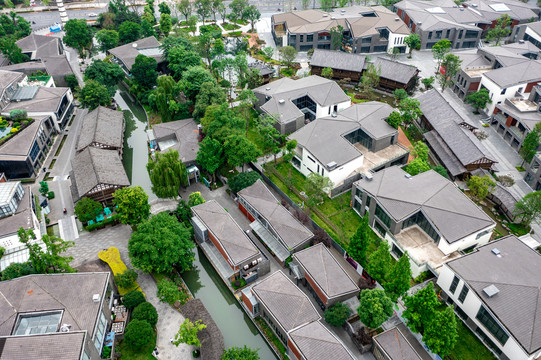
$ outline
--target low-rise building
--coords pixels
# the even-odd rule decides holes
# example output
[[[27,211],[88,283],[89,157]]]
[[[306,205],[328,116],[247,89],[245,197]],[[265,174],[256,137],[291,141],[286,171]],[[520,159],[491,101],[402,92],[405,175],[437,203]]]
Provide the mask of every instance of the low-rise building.
[[[393,255],[400,258],[407,250],[414,278],[422,272],[430,269],[436,276],[445,262],[461,256],[461,251],[466,251],[487,243],[490,239],[495,226],[494,221],[459,189],[456,185],[433,170],[412,176],[398,167],[394,166],[375,173],[372,177],[366,177],[354,183],[352,191],[352,204],[356,212],[362,216],[369,210],[369,223],[381,237],[389,243]]]
[[[198,124],[192,119],[186,119],[152,125],[152,129],[147,131],[148,136],[151,149],[163,152],[169,151],[170,149],[177,150],[181,161],[187,166],[194,165],[199,147],[200,132]]]
[[[0,359],[30,359],[53,360],[61,358],[67,360],[77,360],[84,359],[95,360],[100,359],[106,333],[109,327],[111,316],[110,309],[113,303],[113,293],[108,273],[73,273],[38,275],[29,275],[0,283],[0,337],[1,348]]]
[[[303,279],[306,286],[307,286],[319,305],[324,309],[338,302],[343,302],[351,298],[359,295],[360,289],[342,267],[326,247],[320,243],[293,254],[293,259],[290,268],[295,268],[294,272],[298,274],[298,279]],[[295,265],[299,266],[296,269]]]
[[[114,61],[122,67],[126,74],[130,74],[133,65],[137,56],[142,55],[153,58],[159,65],[165,62],[162,49],[160,48],[161,44],[154,36],[150,36],[109,50],[106,52],[114,56]]]
[[[438,90],[434,89],[424,93],[417,98],[420,102],[420,108],[423,114],[420,120],[421,127],[430,130],[423,135],[430,149],[440,163],[445,167],[452,178],[465,176],[477,169],[490,169],[496,162],[493,156],[484,146],[474,133],[478,129],[470,120],[461,116],[444,98]]]
[[[281,262],[285,262],[288,257],[297,251],[307,246],[310,242],[314,235],[311,231],[292,215],[276,198],[260,179],[252,185],[238,192],[239,210],[252,222],[250,226],[255,234],[259,237]]]
[[[330,116],[323,117],[309,124],[288,137],[297,141],[297,146],[292,163],[303,175],[307,176],[313,172],[328,177],[333,183],[333,189],[349,191],[353,182],[357,180],[363,175],[369,175],[389,166],[406,164],[408,160],[409,150],[398,143],[398,131],[388,124],[385,120],[394,109],[389,104],[378,102],[367,102],[354,105]]]
[[[346,8],[336,9],[331,13],[313,9],[276,14],[271,17],[272,34],[278,46],[292,46],[298,51],[307,51],[311,49],[331,49],[333,42],[332,35],[333,29],[337,30],[342,26],[343,46],[354,53],[393,52],[394,47],[401,53],[405,53],[409,50],[403,40],[411,33],[403,21],[396,17],[394,13],[382,6],[365,7],[367,6],[351,6]]]
[[[442,268],[436,284],[442,289],[441,296],[453,305],[457,314],[483,341],[500,359],[521,360],[531,360],[541,357],[541,327],[538,316],[541,311],[541,306],[538,300],[541,283],[538,275],[541,270],[541,256],[536,250],[532,249],[516,237],[512,235],[491,242],[458,259],[447,262]]]
[[[122,158],[122,154],[125,125],[123,112],[109,109],[105,107],[100,106],[95,109],[84,116],[82,127],[77,139],[76,151],[80,152],[90,146],[102,149],[117,151]]]
[[[288,134],[294,132],[313,120],[335,113],[350,106],[351,102],[351,98],[340,88],[336,82],[317,76],[314,75],[296,80],[294,80],[286,77],[256,88],[253,90],[258,100],[256,108],[268,115],[272,116],[276,119],[276,123],[275,127],[279,130],[281,134]]]
[[[535,191],[541,191],[541,171],[539,171],[541,164],[541,153],[537,152],[530,163],[525,163],[526,174],[524,179],[527,184]]]
[[[267,84],[271,79],[274,75],[275,71],[273,67],[264,63],[265,62],[259,61],[255,61],[257,62],[248,63],[248,67],[255,70],[259,71],[259,75],[261,79],[261,83],[263,84]]]
[[[248,283],[255,281],[261,276],[269,272],[270,268],[269,262],[249,237],[226,210],[215,200],[211,200],[191,208],[193,214],[192,223],[196,239],[224,280],[228,283],[242,278]]]
[[[422,360],[421,357],[401,331],[396,326],[373,337],[373,353],[377,360]]]
[[[541,21],[532,22],[513,27],[513,31],[510,37],[513,39],[513,42],[527,41],[531,43],[539,49],[541,49]]]
[[[36,177],[44,162],[47,154],[52,144],[51,136],[55,133],[53,119],[49,116],[34,118],[32,122],[18,132],[14,134],[0,145],[0,172],[4,172],[7,178],[11,179],[30,178]]]

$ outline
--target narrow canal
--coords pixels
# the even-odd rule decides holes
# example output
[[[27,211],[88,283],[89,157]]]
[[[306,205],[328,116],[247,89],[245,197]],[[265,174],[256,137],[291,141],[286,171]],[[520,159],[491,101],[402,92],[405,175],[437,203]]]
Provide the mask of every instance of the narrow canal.
[[[236,300],[203,253],[198,248],[192,271],[183,274],[184,279],[191,292],[202,301],[223,334],[226,347],[238,346],[242,347],[246,345],[251,348],[259,350],[260,358],[264,360],[276,359],[275,355],[249,318],[244,312]],[[148,159],[146,129],[147,125],[146,116],[143,108],[135,101],[126,88],[120,85],[114,99],[123,111],[126,124],[124,140],[123,161],[125,169],[132,185],[140,185],[149,196],[150,201],[157,199],[151,190],[151,183],[146,168]]]
[[[253,349],[259,349],[258,353],[261,359],[265,360],[276,359],[275,355],[248,316],[241,308],[238,302],[213,267],[202,251],[198,248],[196,251],[196,259],[192,270],[183,274],[182,277],[195,298],[201,299],[201,300],[222,332],[226,348],[235,346],[242,347],[245,345]]]

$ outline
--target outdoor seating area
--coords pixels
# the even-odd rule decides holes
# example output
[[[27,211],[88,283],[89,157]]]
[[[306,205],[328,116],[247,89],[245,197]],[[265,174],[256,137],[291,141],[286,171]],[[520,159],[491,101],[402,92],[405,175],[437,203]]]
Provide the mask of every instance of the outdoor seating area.
[[[113,215],[111,210],[109,207],[105,207],[103,213],[99,214],[95,219],[95,222],[94,220],[90,220],[87,222],[87,226],[89,225],[98,224],[102,222],[106,219],[111,217]]]

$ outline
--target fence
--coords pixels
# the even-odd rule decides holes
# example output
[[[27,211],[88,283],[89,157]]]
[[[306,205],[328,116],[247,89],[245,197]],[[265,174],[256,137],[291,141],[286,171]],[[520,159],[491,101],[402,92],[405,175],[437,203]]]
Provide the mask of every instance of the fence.
[[[351,192],[351,190],[353,183],[361,179],[362,178],[362,174],[358,173],[344,180],[344,182],[340,185],[332,189],[330,193],[331,193],[329,197],[334,198],[347,192]]]

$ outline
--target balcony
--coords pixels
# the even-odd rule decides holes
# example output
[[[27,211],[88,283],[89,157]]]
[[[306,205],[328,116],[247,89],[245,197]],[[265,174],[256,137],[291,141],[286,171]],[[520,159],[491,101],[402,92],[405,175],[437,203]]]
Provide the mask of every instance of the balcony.
[[[525,136],[525,131],[521,131],[518,127],[514,126],[509,126],[508,129],[518,140],[522,140]]]

